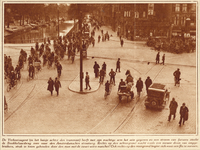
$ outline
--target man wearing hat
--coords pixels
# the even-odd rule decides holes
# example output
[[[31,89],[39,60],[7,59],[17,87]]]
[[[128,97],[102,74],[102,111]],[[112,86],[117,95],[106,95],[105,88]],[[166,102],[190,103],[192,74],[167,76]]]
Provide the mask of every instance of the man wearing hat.
[[[183,124],[184,126],[184,122],[188,120],[188,114],[189,110],[188,109],[185,105],[185,104],[184,102],[180,108],[180,118],[179,125],[180,127],[182,122]]]
[[[120,73],[120,58],[118,58],[118,60],[116,64],[116,73],[117,71],[118,69]]]
[[[146,91],[148,94],[148,89],[152,83],[152,81],[149,76],[148,76],[146,80],[145,79]]]
[[[173,115],[173,119],[175,119],[176,115],[176,110],[178,106],[177,101],[176,103],[175,98],[172,98],[172,101],[171,101],[169,106],[170,110],[170,115],[169,113],[168,121],[172,120],[171,119],[172,114]]]
[[[56,92],[57,92],[57,97],[59,94],[59,89],[61,86],[61,84],[57,77],[56,76],[54,84]]]
[[[179,80],[180,82],[180,77],[181,73],[179,68],[172,74],[174,75],[175,85],[176,87],[176,84],[180,84]]]
[[[142,92],[143,85],[143,81],[141,79],[140,77],[136,84],[137,91],[138,95],[139,98],[140,96],[141,91]]]

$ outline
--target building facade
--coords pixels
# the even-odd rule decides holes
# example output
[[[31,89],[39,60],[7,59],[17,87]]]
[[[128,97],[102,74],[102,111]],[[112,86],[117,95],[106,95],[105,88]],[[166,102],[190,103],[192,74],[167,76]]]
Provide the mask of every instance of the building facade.
[[[196,3],[180,3],[176,4],[164,3],[145,3],[139,4],[128,3],[124,4],[101,4],[98,11],[96,9],[96,15],[100,20],[102,22],[107,25],[110,25],[115,32],[116,30],[118,34],[126,38],[132,40],[149,38],[147,37],[151,36],[162,36],[170,38],[173,36],[182,36],[187,37],[196,35]]]

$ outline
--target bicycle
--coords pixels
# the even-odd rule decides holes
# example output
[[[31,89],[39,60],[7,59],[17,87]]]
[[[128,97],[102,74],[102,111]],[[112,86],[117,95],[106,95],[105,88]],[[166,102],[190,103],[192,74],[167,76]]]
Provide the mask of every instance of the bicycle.
[[[17,80],[14,80],[12,84],[12,82],[11,79],[7,87],[7,92],[9,92],[13,87],[15,89],[17,86],[17,82],[18,84]]]
[[[28,74],[27,80],[28,82],[33,79],[36,79],[37,77],[36,73],[34,72],[32,76],[31,76]]]
[[[104,98],[107,99],[107,96],[110,95],[110,94],[112,90],[112,83],[113,85],[112,81],[110,84],[109,82],[109,90],[107,90],[109,91],[105,90]]]

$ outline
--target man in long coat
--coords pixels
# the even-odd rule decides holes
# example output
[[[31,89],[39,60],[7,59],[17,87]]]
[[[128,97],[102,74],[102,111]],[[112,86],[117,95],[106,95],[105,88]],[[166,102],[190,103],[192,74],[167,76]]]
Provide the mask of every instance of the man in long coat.
[[[149,87],[152,83],[152,81],[149,76],[148,76],[146,80],[145,79],[146,91],[148,95],[148,89]]]
[[[140,93],[142,90],[143,86],[143,82],[140,77],[136,84],[137,92],[139,97],[140,97]]]
[[[59,89],[61,86],[61,85],[60,81],[56,78],[55,77],[55,82],[54,83],[55,89],[57,93],[57,97],[59,94]]]
[[[53,94],[54,86],[54,82],[51,77],[50,77],[47,83],[48,83],[48,86],[47,91],[48,89],[51,93],[51,97]]]
[[[97,78],[99,73],[99,68],[100,68],[96,61],[95,62],[95,63],[93,67],[94,68],[95,78]]]
[[[158,52],[156,56],[156,65],[158,63],[159,65],[160,57],[160,52]]]
[[[185,105],[185,104],[184,102],[180,108],[180,117],[179,126],[181,126],[182,121],[183,123],[184,126],[184,122],[188,119],[188,114],[189,110],[188,109]]]
[[[175,98],[172,98],[172,101],[171,101],[169,106],[170,110],[170,115],[169,113],[168,121],[172,120],[171,119],[172,114],[173,115],[173,119],[175,119],[176,115],[176,111],[178,106],[177,101],[176,103]]]
[[[117,71],[118,69],[120,73],[120,58],[118,58],[116,65],[116,73]]]

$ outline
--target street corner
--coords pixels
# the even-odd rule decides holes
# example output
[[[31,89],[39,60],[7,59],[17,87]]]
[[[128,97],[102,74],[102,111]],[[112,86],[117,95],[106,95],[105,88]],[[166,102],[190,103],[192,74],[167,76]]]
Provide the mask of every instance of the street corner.
[[[68,88],[69,88],[70,91],[78,93],[83,94],[91,93],[97,91],[99,88],[100,87],[99,78],[90,78],[90,82],[89,82],[91,89],[87,88],[89,89],[86,89],[85,79],[83,79],[83,88],[82,86],[83,90],[81,92],[80,89],[80,77],[78,74],[77,76],[71,83]]]

